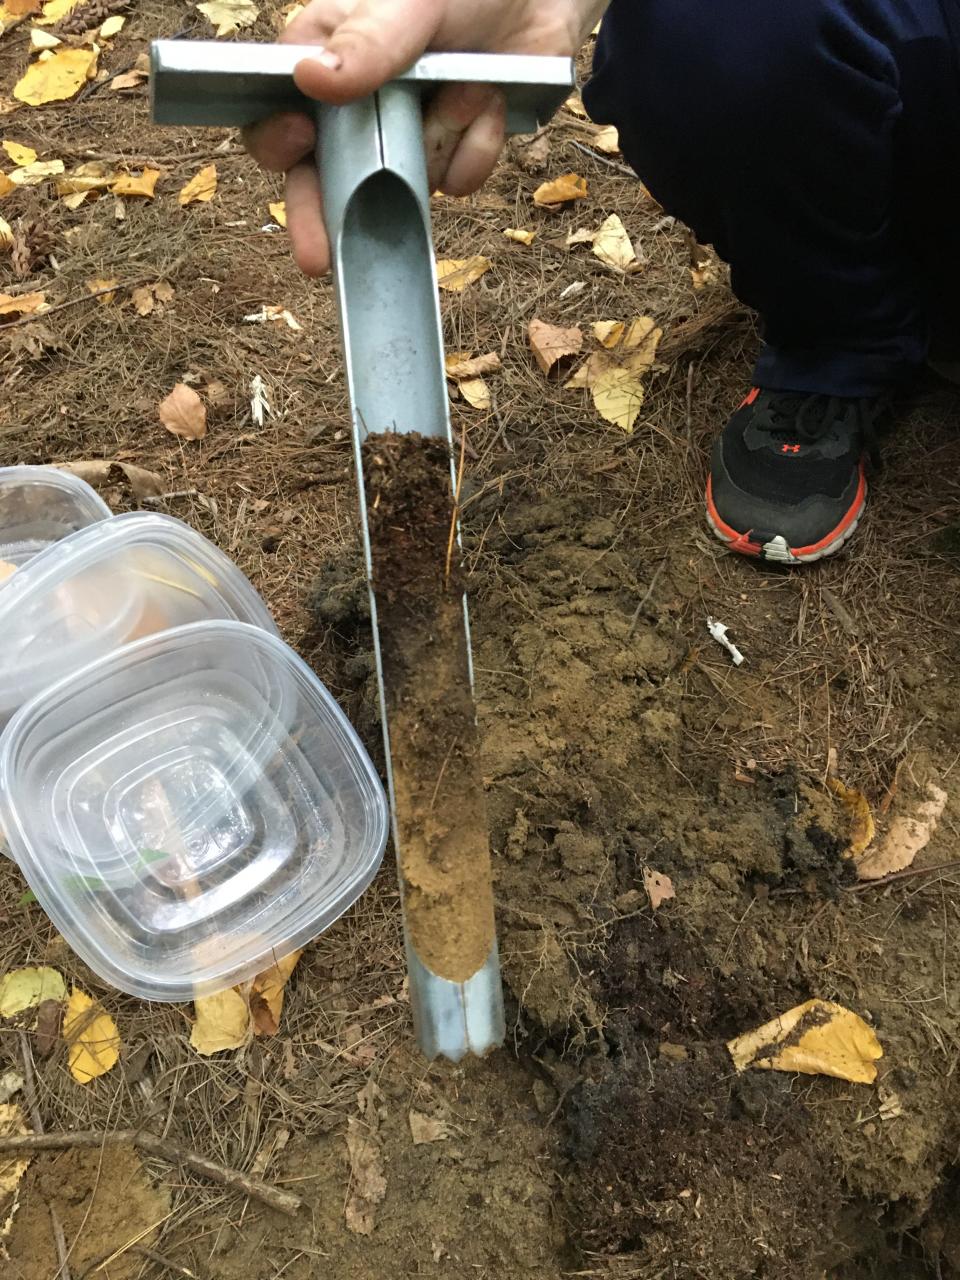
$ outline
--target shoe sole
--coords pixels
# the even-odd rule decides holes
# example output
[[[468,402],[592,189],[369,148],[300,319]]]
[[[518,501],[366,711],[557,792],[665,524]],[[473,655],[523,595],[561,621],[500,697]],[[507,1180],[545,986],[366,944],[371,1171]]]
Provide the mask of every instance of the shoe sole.
[[[738,533],[721,519],[713,503],[711,479],[707,477],[706,514],[708,524],[715,536],[729,548],[737,553],[779,564],[794,565],[814,563],[837,553],[855,533],[866,506],[867,488],[864,465],[860,463],[860,481],[854,501],[842,520],[831,532],[815,544],[801,548],[791,547],[785,537],[777,535],[763,544],[751,540],[750,532]]]

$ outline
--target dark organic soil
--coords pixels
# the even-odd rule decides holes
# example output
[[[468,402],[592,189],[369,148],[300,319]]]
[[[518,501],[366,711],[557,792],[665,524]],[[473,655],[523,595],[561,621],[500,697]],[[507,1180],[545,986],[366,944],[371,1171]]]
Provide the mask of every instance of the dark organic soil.
[[[494,919],[486,813],[478,761],[478,742],[463,606],[463,584],[447,441],[414,433],[369,436],[364,445],[364,474],[393,781],[405,915],[410,942],[430,970],[449,981],[464,981],[484,965],[494,940]]]

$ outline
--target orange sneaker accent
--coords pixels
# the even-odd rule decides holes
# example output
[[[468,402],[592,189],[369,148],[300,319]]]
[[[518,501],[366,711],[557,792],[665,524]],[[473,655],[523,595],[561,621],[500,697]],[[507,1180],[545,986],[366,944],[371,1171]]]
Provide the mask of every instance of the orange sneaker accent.
[[[827,535],[816,543],[800,548],[791,548],[793,554],[801,558],[808,557],[820,551],[841,536],[859,516],[864,507],[867,487],[866,474],[864,462],[861,458],[859,465],[859,483],[854,499],[847,513],[841,522]]]
[[[785,454],[791,454],[795,455],[800,453],[801,448],[801,444],[786,444],[786,443],[781,446],[781,452]]]
[[[718,512],[713,501],[712,490],[712,477],[708,476],[707,480],[706,497],[707,509],[716,529],[727,542],[731,550],[750,556],[760,556],[763,548],[761,544],[750,539],[750,530],[746,533],[739,533],[723,521]]]
[[[741,403],[740,408],[752,405],[755,402],[759,395],[761,390],[759,387],[753,387]]]

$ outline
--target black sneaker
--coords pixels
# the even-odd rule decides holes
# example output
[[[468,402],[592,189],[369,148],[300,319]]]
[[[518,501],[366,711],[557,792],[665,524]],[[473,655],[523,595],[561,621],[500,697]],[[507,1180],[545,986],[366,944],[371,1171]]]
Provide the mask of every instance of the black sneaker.
[[[793,564],[815,561],[838,551],[856,529],[866,503],[866,457],[876,455],[875,432],[888,403],[883,397],[855,399],[753,388],[729,422],[714,446],[706,499],[708,520],[716,535],[736,552],[780,563]]]

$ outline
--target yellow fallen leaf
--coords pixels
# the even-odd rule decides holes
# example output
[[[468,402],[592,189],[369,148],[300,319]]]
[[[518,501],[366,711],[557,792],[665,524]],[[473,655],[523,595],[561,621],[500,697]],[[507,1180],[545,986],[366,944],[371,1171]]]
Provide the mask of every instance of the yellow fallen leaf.
[[[139,175],[121,175],[113,184],[110,189],[116,196],[153,198],[157,181],[161,171],[147,168]]]
[[[650,902],[651,909],[655,912],[664,902],[677,897],[671,878],[648,867],[643,869],[643,883]]]
[[[625,321],[598,321],[593,323],[592,330],[595,337],[605,348],[611,349],[617,346],[624,334],[626,327]]]
[[[285,987],[302,953],[300,949],[276,962],[258,974],[251,984],[249,994],[249,1006],[254,1032],[259,1036],[276,1034],[279,1029]]]
[[[587,113],[579,93],[575,90],[566,100],[564,104],[566,108],[579,117],[586,118]]]
[[[565,388],[590,388],[601,374],[612,368],[619,367],[612,357],[603,352],[593,352],[588,359],[581,364],[564,384]]]
[[[699,291],[717,282],[716,270],[713,263],[707,260],[690,267],[690,272],[694,290]]]
[[[141,286],[134,289],[131,294],[131,300],[138,314],[142,317],[149,315],[153,311],[155,304],[155,300],[154,295],[149,286]]]
[[[466,379],[478,377],[482,374],[495,371],[501,367],[500,356],[495,352],[490,352],[474,357],[465,352],[453,352],[447,354],[445,358],[445,370],[447,378],[460,379]]]
[[[632,244],[621,219],[617,214],[612,214],[603,222],[593,238],[593,253],[604,263],[620,271],[629,272],[637,270],[639,266]]]
[[[541,370],[546,374],[560,360],[579,353],[582,348],[583,334],[579,327],[564,328],[549,324],[535,317],[528,325],[528,338],[531,349]]]
[[[565,240],[565,247],[569,248],[582,243],[593,243],[597,233],[595,230],[587,228],[580,228],[569,231]]]
[[[492,402],[490,390],[482,377],[463,379],[458,382],[457,386],[460,393],[466,401],[472,407],[479,410],[485,410],[490,408]]]
[[[948,799],[947,792],[930,782],[926,789],[926,798],[911,815],[901,815],[894,818],[886,834],[879,843],[856,860],[857,873],[860,880],[875,880],[909,867],[929,842],[945,809]]]
[[[644,400],[644,388],[630,368],[614,367],[603,371],[592,382],[590,387],[595,407],[603,419],[631,434]]]
[[[0,197],[4,196],[16,189],[16,184],[14,184],[6,173],[0,171]]]
[[[52,968],[31,966],[8,971],[0,980],[0,1017],[8,1018],[35,1006],[45,1000],[66,1000],[66,987],[62,975]]]
[[[30,147],[10,140],[4,140],[0,145],[16,166],[28,166],[37,160],[37,152]]]
[[[86,282],[87,287],[91,294],[99,295],[96,300],[102,305],[114,302],[116,295],[115,290],[120,282],[115,279],[94,278]],[[104,290],[110,290],[110,292],[100,292]]]
[[[856,789],[848,787],[837,777],[828,776],[826,780],[827,787],[837,796],[849,816],[849,843],[845,852],[848,857],[859,858],[872,842],[875,835],[875,825],[870,805],[863,793]]]
[[[233,987],[210,996],[197,998],[194,1003],[196,1017],[191,1031],[190,1044],[201,1055],[208,1056],[221,1051],[241,1048],[252,1040],[253,1030],[248,999]]]
[[[545,207],[565,203],[584,198],[588,195],[588,183],[583,177],[575,173],[569,173],[552,180],[546,181],[537,188],[533,197],[535,205]]]
[[[856,1083],[872,1084],[878,1075],[874,1062],[883,1056],[883,1050],[872,1028],[855,1013],[835,1003],[813,998],[758,1028],[728,1042],[727,1047],[739,1072],[751,1068],[826,1075]]]
[[[45,294],[39,291],[14,296],[4,293],[0,293],[0,316],[34,314],[41,308],[45,307]]]
[[[45,60],[39,60],[31,64],[24,75],[16,84],[13,91],[14,97],[27,105],[38,106],[51,102],[67,100],[73,97],[87,81],[96,74],[98,50],[82,48],[58,48]]]
[[[211,201],[216,192],[218,183],[217,172],[215,164],[210,164],[202,168],[181,190],[178,196],[178,202],[182,208],[194,202],[207,202]]]
[[[0,1202],[8,1213],[16,1204],[16,1200],[11,1206],[11,1198],[17,1191],[19,1182],[29,1165],[30,1156],[13,1153],[0,1155]],[[28,1134],[30,1131],[20,1106],[15,1103],[8,1102],[0,1105],[0,1137],[9,1137]],[[0,1226],[0,1240],[6,1233],[6,1228]]]
[[[120,14],[116,14],[108,17],[102,24],[99,29],[99,37],[105,40],[110,39],[119,34],[126,22],[126,17]]]
[[[9,179],[17,186],[36,186],[50,178],[63,174],[65,165],[62,160],[54,160],[52,161],[35,161],[12,171]]]
[[[55,186],[58,196],[65,196],[82,192],[87,193],[93,190],[107,190],[117,179],[117,175],[100,162],[88,162],[57,179]]]
[[[62,203],[68,209],[72,211],[80,207],[87,199],[91,194],[91,190],[85,190],[71,193],[63,197]]]
[[[228,35],[241,28],[248,27],[254,23],[259,15],[259,10],[251,0],[208,0],[208,2],[196,5],[197,9],[204,14],[215,28],[217,37]]]
[[[171,392],[158,406],[158,414],[165,428],[173,434],[186,439],[195,440],[203,438],[206,434],[206,408],[197,392],[182,382],[176,384]]]
[[[4,24],[39,12],[41,8],[41,0],[3,0],[0,4],[0,34]]]
[[[600,128],[592,137],[592,144],[598,150],[609,155],[619,154],[620,150],[618,130],[614,125],[608,125]]]
[[[663,335],[663,330],[648,317],[639,317],[631,325],[623,342],[623,350],[626,354],[623,361],[624,366],[637,373],[651,368],[655,362],[659,343]],[[641,337],[641,324],[643,328]]]
[[[466,259],[438,259],[436,265],[439,288],[451,291],[461,291],[469,284],[480,278],[492,265],[489,259],[480,255],[474,255]]]
[[[84,1084],[108,1072],[118,1061],[121,1042],[116,1025],[100,1004],[78,988],[74,988],[68,1001],[63,1023],[63,1036],[68,1046],[68,1063],[71,1074],[78,1083]]]
[[[30,31],[30,47],[32,52],[39,52],[55,48],[62,43],[59,37],[38,28],[32,28]]]
[[[515,242],[530,246],[538,233],[534,230],[530,230],[514,228],[504,228],[503,235],[507,238]]]
[[[39,26],[47,26],[56,24],[69,15],[73,10],[81,5],[86,0],[49,0],[43,5],[42,16],[36,20]]]
[[[12,228],[8,222],[0,215],[0,248],[8,248],[12,246],[14,237]]]
[[[282,227],[286,229],[287,223],[286,206],[285,201],[271,202],[268,206],[269,214],[275,222]]]

